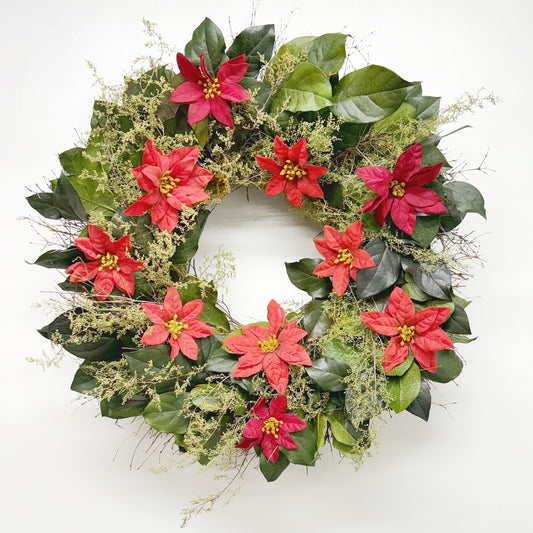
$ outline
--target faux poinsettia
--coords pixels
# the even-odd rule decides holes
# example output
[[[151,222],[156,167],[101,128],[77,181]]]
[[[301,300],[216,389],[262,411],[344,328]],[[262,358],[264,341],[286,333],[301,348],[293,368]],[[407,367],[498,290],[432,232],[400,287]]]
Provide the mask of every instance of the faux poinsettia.
[[[233,336],[225,339],[224,344],[232,353],[242,354],[232,375],[238,378],[245,378],[264,370],[270,384],[279,394],[284,394],[288,384],[288,365],[298,365],[311,366],[312,362],[304,347],[297,343],[308,334],[294,322],[288,322],[284,327],[286,316],[282,308],[275,300],[271,300],[267,307],[268,329],[259,325],[252,325],[242,328],[242,335]]]
[[[318,251],[324,256],[325,260],[315,267],[313,273],[320,277],[327,277],[332,276],[333,288],[337,296],[342,296],[348,287],[350,278],[356,282],[357,270],[376,266],[368,252],[359,248],[363,239],[362,223],[358,221],[347,227],[343,235],[330,226],[324,226],[324,239],[314,239],[314,243]]]
[[[421,144],[417,143],[401,154],[398,159],[392,173],[384,167],[364,167],[357,169],[356,173],[364,182],[368,188],[378,195],[366,203],[360,211],[369,212],[373,211],[375,219],[379,225],[383,225],[387,215],[390,211],[392,220],[397,227],[409,235],[413,234],[416,222],[416,212],[430,214],[444,213],[447,209],[438,195],[433,191],[424,187],[438,177],[442,164],[422,167],[422,149]]]
[[[73,240],[76,247],[83,252],[88,261],[80,261],[73,264],[66,269],[66,273],[70,275],[70,282],[82,282],[93,280],[97,299],[101,301],[105,300],[115,287],[122,292],[130,296],[134,295],[135,287],[135,282],[133,274],[144,268],[144,263],[136,261],[127,255],[131,247],[129,234],[115,241],[99,227],[94,225],[88,225],[88,231],[89,237],[81,237]]]
[[[290,433],[298,432],[307,427],[306,423],[294,414],[286,413],[287,407],[287,400],[283,394],[272,399],[268,409],[264,396],[259,399],[249,413],[257,417],[249,420],[243,431],[243,439],[235,447],[249,450],[255,446],[260,444],[265,457],[272,463],[276,463],[280,455],[279,446],[289,449],[298,449],[297,445]]]
[[[271,158],[256,155],[257,165],[273,174],[265,191],[267,195],[277,195],[284,191],[288,200],[294,207],[298,208],[302,205],[303,194],[316,198],[324,198],[324,193],[316,180],[327,172],[327,167],[306,164],[308,157],[308,151],[305,137],[301,138],[294,146],[289,147],[276,135],[274,142],[274,150],[277,161]]]
[[[361,320],[370,328],[377,333],[392,337],[385,351],[383,358],[383,365],[386,373],[403,362],[411,350],[416,360],[424,370],[432,373],[436,371],[436,351],[453,348],[453,344],[445,332],[439,327],[446,319],[450,311],[448,308],[432,307],[425,308],[415,313],[414,304],[406,293],[401,288],[396,287],[391,294],[384,313],[376,312],[360,313]]]
[[[183,305],[179,293],[175,287],[170,287],[167,291],[162,307],[154,303],[143,303],[141,306],[146,315],[155,324],[147,329],[140,341],[147,345],[159,345],[168,341],[171,347],[170,360],[175,359],[179,352],[191,360],[196,360],[198,356],[198,346],[194,339],[208,337],[214,333],[203,321],[197,320],[203,309],[203,302],[199,299],[193,300]]]
[[[181,147],[166,155],[161,152],[158,148],[153,146],[152,142],[149,138],[146,142],[141,166],[132,170],[139,186],[147,192],[125,210],[125,214],[132,216],[139,216],[151,209],[151,219],[162,231],[173,232],[179,221],[179,214],[184,208],[210,198],[203,188],[211,179],[214,175],[196,164],[199,153],[199,147]]]
[[[180,72],[187,80],[176,88],[170,97],[170,101],[180,104],[189,104],[188,115],[188,123],[192,125],[206,118],[211,113],[221,123],[233,129],[234,127],[230,112],[228,102],[241,102],[250,98],[249,94],[239,83],[243,78],[249,66],[245,61],[245,55],[243,54],[227,61],[221,65],[215,77],[212,76],[207,67],[204,58],[204,53],[200,57],[200,69],[182,54],[177,53],[177,62]]]

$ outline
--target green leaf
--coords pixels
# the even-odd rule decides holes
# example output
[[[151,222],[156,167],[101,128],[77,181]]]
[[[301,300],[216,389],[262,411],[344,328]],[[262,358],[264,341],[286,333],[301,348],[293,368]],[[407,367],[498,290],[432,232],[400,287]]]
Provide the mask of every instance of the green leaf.
[[[418,267],[412,273],[414,281],[423,291],[429,295],[442,300],[449,300],[451,293],[451,276],[448,268],[444,263],[435,270],[431,272],[426,272]],[[431,268],[430,264],[427,268]]]
[[[307,306],[302,321],[302,325],[308,334],[307,339],[316,338],[323,336],[331,326],[332,321],[323,309],[323,305],[324,301],[322,300],[313,299]]]
[[[134,396],[129,400],[122,404],[122,398],[116,395],[109,400],[102,400],[100,403],[100,407],[102,416],[117,419],[121,419],[139,416],[142,414],[147,404],[147,400],[145,396],[139,395]]]
[[[229,331],[230,329],[228,319],[225,313],[219,309],[213,304],[204,301],[203,309],[199,319],[209,324],[222,331]]]
[[[345,423],[345,419],[343,415],[340,411],[333,411],[335,412],[325,415],[330,425],[332,434],[335,439],[340,443],[350,447],[350,448],[357,444],[355,440],[351,435],[346,428]]]
[[[315,424],[313,426],[317,443],[317,450],[314,457],[314,461],[319,460],[319,452],[325,442],[325,432],[327,421],[326,416],[322,414],[318,414],[315,420]]]
[[[286,110],[293,112],[306,111],[315,111],[331,105],[331,87],[328,76],[318,67],[309,63],[301,63],[295,66],[293,71],[277,91],[272,102],[272,110],[275,112]]]
[[[486,218],[486,214],[483,197],[479,190],[469,183],[459,181],[456,181],[445,184],[444,187],[445,193],[455,206],[460,213],[477,213]]]
[[[246,77],[241,80],[240,85],[247,90],[250,94],[254,93],[253,98],[260,104],[264,105],[267,101],[271,93],[271,87],[267,84],[253,78]]]
[[[437,368],[435,373],[431,373],[426,371],[422,371],[422,376],[429,380],[441,383],[447,383],[457,378],[461,372],[463,367],[463,363],[461,360],[453,350],[436,351],[437,363]]]
[[[60,164],[64,171],[66,175],[76,175],[80,173],[83,168],[81,161],[83,150],[84,149],[77,147],[65,151],[59,155]]]
[[[345,75],[340,81],[334,95],[334,103],[331,108],[332,112],[338,117],[350,122],[361,123],[370,123],[384,118],[398,109],[414,85],[404,80],[388,69],[375,65],[370,65]]]
[[[412,353],[409,353],[408,355],[402,363],[390,370],[387,374],[387,376],[401,376],[405,374],[409,369],[413,363],[414,357]]]
[[[54,205],[59,206],[64,218],[72,220],[78,220],[85,222],[88,220],[87,211],[84,206],[78,191],[76,189],[71,183],[69,178],[62,176],[57,181],[54,190]]]
[[[453,344],[467,344],[476,340],[477,338],[478,337],[471,338],[465,335],[459,334],[448,334],[449,337]]]
[[[272,23],[267,25],[262,25],[249,27],[239,33],[230,47],[227,52],[228,58],[233,58],[245,53],[246,58],[246,62],[249,66],[246,75],[249,77],[256,77],[262,66],[260,56],[263,56],[265,61],[269,61],[272,55],[275,39],[275,27]]]
[[[286,458],[284,454],[280,453],[278,460],[274,463],[269,462],[261,451],[260,458],[260,470],[267,481],[270,482],[275,481],[288,466],[290,464],[288,459]]]
[[[318,443],[314,432],[308,428],[304,428],[303,430],[289,434],[296,443],[299,448],[290,450],[280,446],[280,455],[283,454],[288,459],[290,463],[308,466],[313,466],[318,449]]]
[[[417,216],[415,228],[412,235],[412,238],[425,248],[429,247],[439,232],[440,226],[440,215],[428,215],[424,216]]]
[[[422,144],[423,155],[422,162],[422,166],[428,166],[435,165],[441,163],[443,164],[443,167],[450,167],[450,165],[441,151],[435,145],[431,144]],[[439,191],[435,191],[439,196]]]
[[[78,369],[75,374],[74,378],[71,384],[71,390],[82,394],[86,394],[93,390],[98,384],[98,381],[91,375],[85,372],[85,363],[83,363]]]
[[[212,383],[208,384],[204,384],[194,387],[191,391],[189,396],[192,404],[199,408],[200,410],[210,412],[217,412],[225,410],[225,404],[223,400],[224,388],[228,388],[226,386]]]
[[[387,379],[386,386],[389,397],[389,404],[397,414],[407,408],[417,397],[419,394],[421,386],[421,375],[420,370],[417,364],[412,364],[407,372],[400,377],[392,377]]]
[[[44,217],[50,219],[56,220],[61,218],[65,218],[61,208],[54,204],[54,193],[38,193],[25,198],[31,207]]]
[[[158,431],[165,433],[171,433],[176,435],[185,433],[187,429],[189,421],[182,413],[185,400],[187,395],[181,394],[177,396],[172,392],[168,392],[160,395],[160,408],[155,400],[150,401],[143,413],[144,418],[148,424]]]
[[[67,269],[76,259],[81,257],[82,255],[79,249],[75,247],[71,247],[65,250],[51,250],[46,252],[39,256],[33,264],[47,268]]]
[[[358,124],[346,122],[340,125],[338,133],[336,136],[339,140],[334,141],[334,148],[338,150],[344,150],[356,146],[360,139],[368,128],[367,124]]]
[[[78,344],[72,343],[67,343],[62,345],[65,350],[79,358],[85,359],[91,361],[100,361],[116,359],[121,353],[119,341],[114,338],[105,336],[96,341]]]
[[[199,339],[198,344],[201,352],[206,363],[206,370],[210,372],[231,373],[234,369],[237,363],[237,359],[229,354],[224,348],[222,343],[214,335],[203,339]]]
[[[415,111],[415,118],[418,120],[430,120],[436,117],[439,111],[441,97],[424,96],[419,95],[417,96],[408,96],[405,101],[414,107]],[[423,163],[424,166],[429,164],[427,163]]]
[[[431,395],[429,385],[427,381],[423,379],[421,383],[420,393],[406,409],[410,413],[428,422],[431,405]]]
[[[127,352],[124,355],[131,373],[137,374],[139,378],[143,377],[148,369],[159,370],[167,366],[170,362],[170,348],[168,344],[163,344],[155,346],[147,346],[138,350]]]
[[[203,22],[194,30],[192,38],[185,46],[185,55],[189,60],[198,65],[200,62],[200,56],[203,52],[207,68],[214,77],[220,66],[227,58],[224,52],[226,47],[222,32],[214,22],[206,17]]]
[[[348,364],[341,360],[329,357],[315,360],[312,367],[305,367],[307,374],[319,385],[321,389],[329,391],[341,391],[345,389],[346,385],[343,380],[346,376],[350,368]]]
[[[209,136],[209,128],[208,119],[206,118],[202,120],[191,125],[191,129],[192,129],[198,141],[199,148],[203,148],[206,144],[208,140]]]
[[[412,275],[406,272],[405,276],[407,283],[401,286],[402,290],[413,300],[420,302],[430,301],[432,297],[423,292],[416,284],[413,279]]]
[[[317,37],[311,36],[303,36],[294,39],[282,45],[276,54],[268,64],[266,74],[267,79],[278,77],[278,66],[286,64],[286,57],[291,55],[297,58],[304,58],[304,52],[307,48],[307,46]]]
[[[397,281],[400,271],[400,259],[398,255],[387,248],[384,242],[378,238],[374,238],[363,248],[370,254],[376,266],[370,268],[360,269],[357,274],[357,296],[360,298],[373,296],[378,294],[391,286]]]
[[[323,357],[328,358],[338,359],[344,361],[348,354],[354,353],[354,348],[345,344],[338,338],[334,337],[325,345],[322,353]]]
[[[77,193],[86,212],[92,215],[101,215],[107,218],[111,218],[114,214],[116,209],[113,195],[110,192],[98,190],[98,182],[90,178],[84,178],[70,177],[69,181]]]
[[[346,56],[345,44],[347,35],[339,33],[329,33],[321,36],[311,41],[308,47],[307,61],[319,67],[323,72],[329,76],[337,73],[344,63]]]
[[[342,209],[344,205],[344,188],[342,184],[338,182],[331,183],[325,184],[321,186],[324,193],[324,198],[327,203],[331,207],[335,209]]]
[[[332,286],[331,281],[327,278],[321,278],[313,274],[313,269],[323,260],[306,258],[299,261],[290,263],[285,263],[287,274],[293,285],[309,294],[313,298],[326,298],[332,290]]]
[[[194,257],[198,249],[199,240],[205,226],[207,220],[211,212],[207,210],[201,210],[198,214],[194,227],[188,231],[185,236],[185,240],[178,245],[171,260],[175,264],[181,264],[185,263]]]

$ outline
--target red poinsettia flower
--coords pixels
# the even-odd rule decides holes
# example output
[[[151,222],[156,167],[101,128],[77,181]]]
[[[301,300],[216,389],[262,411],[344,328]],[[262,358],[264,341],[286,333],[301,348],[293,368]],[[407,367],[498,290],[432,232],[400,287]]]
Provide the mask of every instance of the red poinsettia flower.
[[[133,274],[144,268],[144,264],[127,256],[130,249],[130,235],[124,236],[114,242],[100,227],[93,225],[88,225],[88,231],[89,237],[82,237],[74,239],[74,243],[78,249],[82,251],[89,261],[80,261],[73,264],[66,269],[66,273],[70,275],[70,282],[83,282],[94,279],[94,285],[97,299],[101,301],[105,300],[115,287],[122,292],[130,296],[134,295],[135,287],[135,282]]]
[[[147,345],[159,345],[168,341],[171,347],[170,360],[175,359],[179,352],[191,360],[196,360],[198,356],[198,347],[194,339],[208,337],[214,333],[204,322],[197,320],[203,309],[203,302],[199,299],[191,301],[183,305],[179,293],[175,287],[169,287],[162,307],[154,303],[143,303],[141,306],[148,318],[155,324],[148,328],[140,341]]]
[[[355,282],[358,269],[374,267],[375,264],[368,252],[359,248],[363,239],[362,223],[358,221],[347,227],[343,235],[339,234],[332,226],[324,225],[324,239],[314,239],[314,244],[318,250],[326,259],[314,268],[313,274],[322,277],[333,276],[333,287],[337,296],[342,296],[348,287],[350,276]]]
[[[139,186],[147,192],[123,212],[128,216],[139,216],[151,209],[151,219],[162,231],[173,232],[179,221],[179,212],[185,208],[209,198],[203,188],[211,179],[214,175],[196,164],[199,153],[199,147],[185,147],[179,148],[166,155],[153,145],[149,138],[146,142],[141,166],[132,170]]]
[[[453,348],[453,344],[445,332],[438,326],[446,320],[450,311],[448,308],[430,307],[425,308],[415,313],[414,304],[405,292],[400,288],[396,286],[390,297],[384,313],[378,312],[361,313],[360,317],[367,326],[377,333],[392,337],[385,351],[383,358],[383,365],[386,373],[403,362],[411,349],[415,358],[423,369],[434,374],[436,370],[436,356],[435,351]]]
[[[245,55],[243,54],[227,61],[221,65],[215,77],[212,76],[207,68],[203,53],[200,57],[200,69],[182,54],[177,53],[177,62],[181,74],[188,80],[176,88],[170,97],[170,101],[180,104],[189,104],[188,117],[188,123],[192,125],[202,120],[212,113],[219,122],[231,128],[235,128],[230,115],[228,102],[240,102],[250,98],[249,93],[238,84],[244,76],[249,66],[245,61]]]
[[[289,434],[302,430],[307,427],[306,423],[295,415],[286,412],[287,406],[286,396],[279,395],[270,401],[270,410],[266,405],[265,397],[260,397],[249,413],[259,418],[253,418],[248,421],[243,431],[243,440],[235,446],[247,451],[259,443],[263,452],[268,461],[275,464],[279,457],[279,446],[289,449],[298,449],[297,444]]]
[[[324,198],[324,193],[316,180],[327,171],[326,167],[307,165],[308,153],[305,137],[301,138],[293,147],[289,147],[276,135],[274,142],[274,150],[277,161],[271,158],[256,155],[256,160],[259,166],[273,174],[266,188],[266,195],[277,195],[284,191],[288,200],[294,207],[298,208],[302,205],[303,194],[316,198]]]
[[[224,340],[224,344],[232,353],[243,354],[232,374],[234,377],[241,378],[248,377],[263,370],[271,386],[280,394],[284,394],[288,384],[288,364],[310,366],[312,363],[305,349],[297,343],[308,334],[294,322],[289,322],[281,329],[285,323],[286,315],[280,306],[275,300],[271,300],[267,308],[268,329],[256,324],[242,328],[243,335],[230,337]]]
[[[416,212],[431,214],[445,213],[446,209],[440,197],[433,191],[423,186],[435,180],[439,174],[442,164],[422,167],[422,149],[421,144],[417,143],[401,154],[398,159],[392,173],[384,167],[364,167],[357,169],[356,173],[364,182],[368,188],[378,195],[366,203],[360,211],[370,212],[374,210],[374,217],[378,224],[382,226],[390,210],[392,220],[397,227],[409,235],[413,234],[416,222]]]

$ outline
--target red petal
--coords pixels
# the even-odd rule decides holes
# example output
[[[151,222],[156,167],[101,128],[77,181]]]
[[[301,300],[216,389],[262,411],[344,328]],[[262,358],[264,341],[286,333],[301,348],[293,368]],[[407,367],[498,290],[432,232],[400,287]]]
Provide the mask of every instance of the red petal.
[[[151,321],[155,324],[164,325],[171,317],[167,311],[163,309],[158,305],[154,303],[142,303],[141,306],[147,317]]]
[[[170,172],[172,176],[181,180],[186,180],[190,175],[197,161],[199,154],[199,147],[181,147],[171,152],[166,158]]]
[[[429,371],[427,372],[435,373],[436,369],[436,356],[435,351],[428,351],[424,350],[414,343],[411,347],[414,356],[416,360],[424,370]]]
[[[285,393],[288,383],[288,366],[274,354],[267,354],[263,360],[263,366],[267,378],[270,384],[278,393],[283,394]]]
[[[244,354],[257,347],[257,339],[251,336],[237,335],[232,337],[226,338],[223,343],[229,351],[233,353],[240,354]]]
[[[338,264],[333,274],[332,282],[333,286],[335,292],[338,297],[342,296],[346,290],[348,286],[350,277],[349,267],[346,265]]]
[[[319,277],[329,277],[333,275],[335,271],[337,266],[332,261],[326,260],[316,266],[314,270],[313,269],[313,274]]]
[[[430,208],[434,206],[437,206],[444,209],[443,213],[446,210],[441,199],[438,194],[431,190],[423,187],[408,187],[405,193],[404,199],[410,204],[415,207],[417,211],[421,211],[421,208]]]
[[[306,428],[307,424],[302,420],[295,415],[288,413],[278,415],[278,420],[283,421],[282,429],[290,433],[294,432],[299,431]]]
[[[306,176],[305,176],[297,180],[297,185],[300,190],[301,191],[311,197],[318,198],[323,198],[324,196],[323,191],[315,179],[310,179]]]
[[[202,86],[195,82],[190,81],[186,81],[180,85],[174,90],[169,99],[171,103],[172,102],[180,104],[189,104],[197,101],[202,98],[206,99],[203,92]]]
[[[289,147],[282,141],[280,137],[276,136],[274,142],[274,150],[276,158],[280,163],[284,164],[289,158]]]
[[[91,260],[96,260],[99,252],[95,251],[93,247],[92,243],[90,239],[86,237],[74,238],[74,243],[78,249],[82,251],[87,258]]]
[[[266,187],[265,194],[268,195],[276,195],[282,192],[285,188],[287,181],[284,177],[277,175],[273,175]]]
[[[166,200],[166,197],[161,197],[157,204],[154,207],[151,212],[151,217],[152,223],[157,225],[162,231],[172,232],[179,223],[179,212],[174,207],[170,206]]]
[[[398,336],[392,338],[389,343],[384,353],[383,358],[383,364],[385,372],[389,372],[395,367],[402,363],[408,355],[408,347],[405,343],[402,347],[401,342],[401,338]]]
[[[280,342],[297,343],[307,335],[307,332],[301,328],[294,322],[289,322],[283,329],[279,335],[278,334],[278,339]]]
[[[267,339],[269,335],[269,330],[259,325],[250,325],[242,328],[242,332],[246,335],[252,335],[256,340],[263,340]]]
[[[213,335],[213,331],[207,324],[202,321],[194,320],[195,321],[189,322],[187,332],[190,335],[194,338],[205,338],[209,336]]]
[[[243,437],[249,439],[256,439],[261,438],[262,440],[263,434],[262,430],[264,426],[263,421],[258,418],[253,418],[248,421],[243,431]]]
[[[182,309],[182,303],[181,298],[177,290],[174,286],[168,287],[168,289],[164,299],[163,307],[168,313],[171,316],[175,314],[180,316]]]
[[[89,224],[88,229],[89,238],[92,245],[93,250],[98,253],[106,254],[111,241],[110,237],[100,228],[97,226]]]
[[[192,321],[198,318],[201,313],[203,309],[203,303],[201,299],[197,299],[189,302],[183,305],[183,308],[181,312],[181,319],[186,322]]]
[[[171,336],[170,335],[169,342],[171,348],[170,359],[173,360],[178,356],[180,352],[180,348],[179,344],[176,339],[175,339]]]
[[[270,415],[269,411],[266,405],[266,400],[264,397],[260,397],[250,411],[250,414],[258,416],[262,419],[267,419]]]
[[[203,82],[203,77],[199,68],[195,65],[182,54],[177,52],[176,60],[181,74],[189,81],[197,83],[201,79]]]
[[[395,287],[390,296],[389,301],[385,309],[385,313],[394,318],[398,321],[398,326],[401,326],[409,322],[410,324],[415,314],[415,310],[413,302],[405,292],[400,287]]]
[[[445,332],[439,328],[428,331],[416,337],[415,344],[423,350],[428,351],[437,351],[447,349],[453,349],[453,344]]]
[[[413,175],[409,181],[409,186],[422,186],[432,182],[437,178],[439,174],[443,164],[439,163],[440,164],[429,166],[423,167],[417,172]]]
[[[325,244],[331,249],[337,251],[343,248],[344,244],[342,236],[331,226],[325,224],[324,228]]]
[[[265,456],[269,462],[273,463],[277,462],[280,453],[278,448],[277,443],[273,436],[269,434],[265,434],[261,443],[261,447],[263,452]]]
[[[159,325],[152,326],[147,329],[141,339],[141,343],[148,345],[158,345],[163,343],[167,341],[169,334],[168,328],[161,324],[157,324]]]
[[[297,164],[302,168],[303,168],[308,158],[308,153],[306,141],[306,137],[302,137],[293,147],[289,148],[288,159]]]
[[[117,265],[120,269],[120,272],[124,274],[131,274],[140,271],[145,267],[144,263],[140,261],[136,261],[129,257],[125,257],[118,260]]]
[[[192,125],[199,122],[207,117],[211,110],[211,106],[209,101],[205,98],[201,98],[194,102],[189,105],[188,114],[187,120],[188,124]]]
[[[386,197],[379,202],[376,206],[374,210],[374,217],[377,223],[382,227],[388,214],[390,210],[393,200],[392,198]]]
[[[278,395],[271,400],[269,407],[270,412],[271,416],[277,419],[279,415],[281,415],[285,413],[287,409],[287,401],[286,396],[282,395]]]
[[[210,99],[210,105],[211,111],[214,116],[218,121],[224,125],[233,129],[234,127],[230,114],[229,106],[227,102],[219,96],[216,96],[212,99]]]
[[[182,330],[178,336],[176,342],[178,343],[180,350],[183,354],[183,355],[192,360],[197,360],[198,354],[198,346],[191,335],[187,334],[186,330]]]
[[[436,328],[446,320],[451,310],[447,308],[429,307],[419,311],[410,322],[410,324],[415,326],[415,331],[417,334],[421,334],[429,330],[432,330]]]
[[[95,279],[94,284],[96,294],[98,300],[102,301],[106,299],[111,293],[114,287],[114,283],[112,273],[106,269],[100,272],[99,272]]]
[[[412,235],[416,224],[416,215],[415,211],[405,199],[405,197],[400,199],[397,198],[393,201],[391,211],[391,217],[395,225],[400,229],[409,235]]]
[[[293,181],[287,181],[285,189],[286,196],[288,201],[296,208],[300,208],[301,206],[303,197],[301,192]]]
[[[302,168],[307,172],[307,178],[314,180],[322,176],[326,173],[327,169],[326,167],[310,165],[306,165]]]
[[[281,430],[278,434],[278,440],[277,438],[278,445],[283,447],[286,449],[296,449],[299,447],[298,446],[292,437],[287,433],[285,435]]]
[[[250,354],[248,353],[239,358],[236,368],[232,371],[232,376],[240,378],[248,377],[257,373],[260,372],[263,367],[263,358],[257,354]]]
[[[245,75],[248,69],[249,65],[245,61],[246,56],[243,54],[229,60],[222,64],[217,73],[217,77],[221,83],[226,82],[232,82],[236,83],[240,82]]]
[[[412,175],[416,173],[421,168],[422,160],[422,148],[420,143],[417,143],[409,148],[399,156],[391,176],[401,182],[408,182]]]
[[[160,193],[158,189],[153,189],[153,190],[142,196],[123,212],[129,216],[141,216],[145,212],[152,208],[157,202],[160,196]]]
[[[128,274],[122,271],[112,270],[113,279],[114,283],[117,289],[129,296],[133,296],[135,289],[135,281],[132,274]]]
[[[388,195],[390,183],[392,179],[392,173],[387,169],[380,166],[374,167],[363,167],[356,170],[356,174],[359,176],[368,188],[380,196],[384,196]]]
[[[398,328],[400,325],[396,319],[384,313],[378,312],[368,312],[366,313],[361,313],[360,317],[365,325],[377,333],[388,336],[394,336],[398,335]]]
[[[124,259],[125,255],[129,250],[131,246],[130,241],[130,235],[126,235],[113,242],[110,242],[108,250],[111,254],[116,255],[120,259]]]
[[[327,259],[332,259],[336,258],[338,249],[336,246],[333,250],[330,246],[328,246],[325,239],[321,239],[315,238],[313,241],[317,250],[322,255]]]
[[[262,168],[268,171],[273,174],[278,175],[283,167],[277,163],[274,159],[257,155],[255,156],[257,164]]]
[[[269,303],[267,307],[267,319],[269,323],[269,333],[273,334],[277,334],[284,323],[286,318],[285,313],[281,307],[276,301],[272,299]]]
[[[244,438],[234,447],[243,449],[247,451],[249,450],[260,443],[262,439],[262,435],[256,439],[250,439]]]
[[[352,251],[353,259],[352,266],[358,269],[369,268],[376,266],[372,258],[369,253],[362,249],[357,249],[359,250]]]
[[[65,272],[70,275],[69,281],[74,282],[82,282],[90,280],[94,278],[98,273],[98,268],[100,267],[101,263],[97,261],[86,263],[82,261],[74,264],[68,267]]]
[[[282,344],[275,352],[278,357],[282,360],[291,365],[295,365],[312,366],[312,362],[308,354],[302,346],[298,344]]]
[[[225,82],[220,83],[221,98],[227,101],[234,102],[241,102],[246,100],[250,98],[249,94],[244,88],[239,85],[235,83]]]
[[[363,239],[363,235],[362,224],[360,220],[348,226],[345,231],[343,236],[345,241],[349,246],[350,250],[354,250],[360,247]]]

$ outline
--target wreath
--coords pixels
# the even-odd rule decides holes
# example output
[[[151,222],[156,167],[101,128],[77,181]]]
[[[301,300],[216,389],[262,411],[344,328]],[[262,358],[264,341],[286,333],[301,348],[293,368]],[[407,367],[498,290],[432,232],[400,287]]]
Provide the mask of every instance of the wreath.
[[[439,113],[439,98],[423,94],[420,82],[408,82],[384,66],[370,65],[350,71],[345,65],[347,35],[337,33],[293,39],[276,49],[274,25],[251,26],[238,34],[227,49],[221,29],[206,17],[177,58],[178,72],[155,61],[126,78],[123,88],[108,89],[95,103],[86,143],[60,154],[61,175],[51,181],[49,190],[31,195],[27,200],[53,230],[58,246],[41,254],[34,264],[65,271],[66,277],[59,285],[65,301],[64,311],[39,333],[82,360],[70,388],[99,401],[102,416],[117,419],[141,417],[163,441],[177,447],[183,457],[218,467],[233,465],[241,471],[256,463],[267,481],[275,481],[290,464],[314,466],[326,442],[357,464],[375,441],[376,423],[386,413],[405,411],[428,421],[431,404],[431,385],[455,380],[464,365],[453,346],[471,341],[465,301],[455,291],[467,270],[457,251],[469,243],[456,229],[468,212],[485,215],[481,192],[458,177],[438,147],[447,113]],[[202,231],[211,211],[228,194],[242,187],[256,188],[268,195],[285,195],[289,209],[323,225],[323,235],[315,239],[316,256],[285,264],[290,281],[311,298],[303,307],[287,311],[274,299],[267,306],[264,323],[239,324],[218,297],[216,283],[197,274],[194,259]]]

